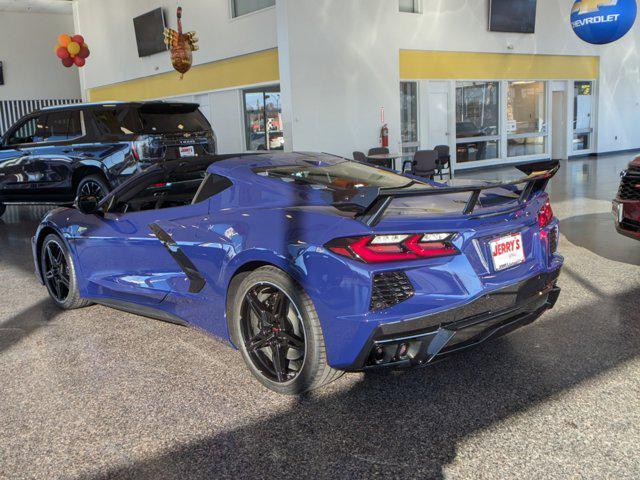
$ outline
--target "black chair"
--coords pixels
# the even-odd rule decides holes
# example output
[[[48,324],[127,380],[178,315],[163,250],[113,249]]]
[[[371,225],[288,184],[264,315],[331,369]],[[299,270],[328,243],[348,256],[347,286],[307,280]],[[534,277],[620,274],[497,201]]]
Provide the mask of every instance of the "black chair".
[[[354,151],[353,154],[353,159],[356,161],[363,163],[367,163],[368,161],[366,155],[362,152],[358,151]]]
[[[434,147],[434,149],[438,155],[438,171],[441,181],[443,178],[443,170],[446,166],[449,170],[449,175],[451,178],[450,154],[450,150],[449,146],[445,145],[439,145]]]
[[[388,160],[368,159],[369,163],[391,169],[393,169],[393,160]],[[384,147],[377,147],[368,150],[368,156],[375,155],[386,154],[390,153],[388,148]]]
[[[413,161],[405,161],[403,164],[403,171],[405,171],[405,167],[408,163],[411,166],[410,173],[415,176],[426,178],[433,179],[436,173],[438,166],[438,153],[434,150],[423,150],[415,152]]]

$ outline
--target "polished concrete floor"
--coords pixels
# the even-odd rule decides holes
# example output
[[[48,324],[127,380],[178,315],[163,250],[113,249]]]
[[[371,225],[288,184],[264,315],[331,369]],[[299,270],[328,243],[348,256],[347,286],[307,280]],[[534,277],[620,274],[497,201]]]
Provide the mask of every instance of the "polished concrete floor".
[[[0,225],[0,478],[166,479],[281,476],[349,478],[379,476],[401,478],[640,478],[640,243],[615,234],[609,207],[622,169],[631,155],[567,161],[550,187],[553,206],[563,225],[560,249],[567,261],[560,283],[563,291],[555,309],[533,324],[503,338],[426,369],[385,374],[351,374],[304,398],[281,397],[266,390],[250,377],[238,353],[202,332],[96,306],[65,313],[54,307],[33,275],[29,239],[45,209],[10,207]],[[480,177],[502,175],[502,171],[468,173]]]

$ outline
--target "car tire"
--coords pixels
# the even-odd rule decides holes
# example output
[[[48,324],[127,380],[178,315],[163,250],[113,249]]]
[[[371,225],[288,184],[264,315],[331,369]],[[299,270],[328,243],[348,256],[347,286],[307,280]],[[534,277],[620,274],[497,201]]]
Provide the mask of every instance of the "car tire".
[[[45,239],[40,250],[39,256],[40,260],[40,268],[44,282],[50,296],[59,307],[65,309],[75,309],[85,307],[91,305],[91,302],[80,297],[76,272],[71,256],[65,243],[57,234],[49,234]],[[66,276],[66,284],[59,278]]]
[[[92,174],[94,175],[89,175],[81,179],[76,190],[76,199],[82,194],[85,195],[95,195],[100,200],[109,193],[110,189],[106,180],[100,174]]]
[[[252,374],[266,387],[280,394],[293,395],[321,387],[339,378],[344,372],[332,368],[328,365],[324,338],[319,320],[314,306],[310,298],[294,280],[280,269],[268,265],[253,271],[242,279],[233,298],[231,326],[231,337],[235,339],[244,360]],[[288,341],[274,338],[275,346],[271,344],[256,350],[250,348],[252,336],[248,331],[251,327],[250,323],[261,323],[254,310],[248,313],[251,308],[248,297],[257,292],[268,297],[260,303],[267,308],[270,299],[277,295],[276,291],[282,292],[288,300],[288,307],[285,307],[291,320],[287,319],[280,324],[282,328],[276,333],[268,333],[274,336],[291,334],[298,340],[302,338],[304,345],[301,349],[282,345]],[[277,370],[274,359],[279,348],[284,350],[286,376],[275,378]],[[268,366],[270,356],[274,367],[271,371]],[[302,359],[296,357],[303,351]],[[298,368],[294,366],[294,362],[299,362]],[[298,321],[297,327],[292,325]],[[281,317],[286,319],[286,314]],[[285,322],[289,327],[284,327]]]
[[[6,207],[7,208],[5,204],[1,202],[0,203],[0,216],[1,218],[6,211]]]

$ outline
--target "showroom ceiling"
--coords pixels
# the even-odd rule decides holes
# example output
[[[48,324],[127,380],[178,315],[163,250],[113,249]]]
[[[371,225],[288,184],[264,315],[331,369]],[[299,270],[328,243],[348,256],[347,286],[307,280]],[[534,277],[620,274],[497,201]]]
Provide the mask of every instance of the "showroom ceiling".
[[[0,11],[28,12],[37,13],[47,13],[72,14],[72,0],[0,0]]]

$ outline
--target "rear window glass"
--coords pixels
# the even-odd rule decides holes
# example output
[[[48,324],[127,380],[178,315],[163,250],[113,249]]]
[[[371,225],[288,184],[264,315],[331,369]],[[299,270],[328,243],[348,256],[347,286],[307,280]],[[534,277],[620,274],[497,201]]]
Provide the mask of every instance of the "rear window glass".
[[[387,215],[402,216],[422,216],[426,214],[440,214],[461,213],[469,200],[472,192],[463,192],[429,196],[401,198],[394,199],[386,213]],[[500,187],[484,190],[479,197],[477,205],[475,209],[476,212],[483,209],[490,209],[494,207],[507,208],[518,203],[520,194],[520,190],[515,187]]]
[[[399,188],[414,185],[418,185],[423,188],[428,187],[428,184],[416,182],[404,176],[352,161],[345,161],[337,163],[319,166],[313,165],[298,165],[261,168],[254,170],[258,175],[280,179],[287,182],[295,182],[309,185],[313,187],[334,190],[349,190],[367,187],[392,188]]]
[[[108,136],[125,136],[139,134],[141,130],[141,122],[134,109],[126,108],[114,108],[112,109],[95,109],[93,113],[98,134]]]
[[[335,193],[369,187],[405,189],[403,190],[439,188],[428,183],[417,181],[407,177],[360,163],[346,160],[338,163],[319,166],[309,165],[300,165],[258,168],[253,171],[259,175],[306,186],[318,190],[330,191],[334,195],[331,199],[336,200]],[[469,200],[471,192],[465,192],[411,197],[395,198],[387,210],[387,215],[400,216],[423,216],[427,214],[440,214],[461,213]],[[478,200],[476,210],[508,207],[518,203],[522,185],[490,188],[483,190]],[[447,181],[448,186],[455,187],[475,186],[484,183],[483,180],[461,179]],[[512,176],[514,180],[522,178],[522,174]],[[504,178],[500,181],[512,180]]]
[[[96,109],[94,113],[98,134],[117,137],[145,134],[163,134],[189,132],[207,132],[211,130],[211,126],[195,104],[180,105],[176,104],[151,104],[138,107],[110,108]]]
[[[202,113],[197,110],[190,112],[163,112],[145,111],[141,110],[139,113],[142,124],[143,133],[168,133],[191,132],[203,132],[211,129],[210,125]]]

